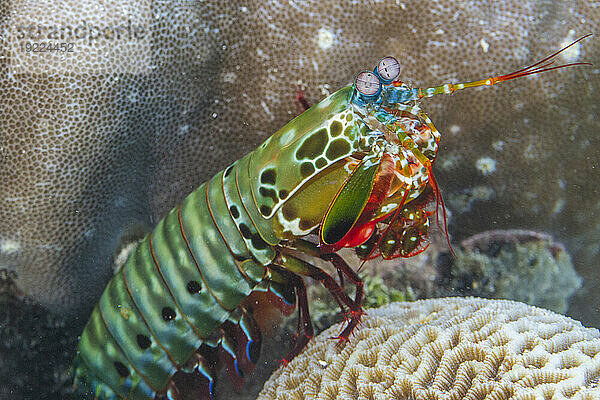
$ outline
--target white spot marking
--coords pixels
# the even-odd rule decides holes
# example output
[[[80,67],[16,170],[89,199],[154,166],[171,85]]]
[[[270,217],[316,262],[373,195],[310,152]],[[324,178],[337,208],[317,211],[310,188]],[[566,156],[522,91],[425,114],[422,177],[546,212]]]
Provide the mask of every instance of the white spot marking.
[[[4,239],[0,239],[0,252],[7,254],[13,254],[19,251],[21,247],[20,243],[16,241],[11,239],[6,238]]]
[[[334,35],[332,31],[325,28],[321,28],[318,32],[317,39],[317,43],[318,45],[321,49],[326,50],[330,48],[333,44],[335,39]]]
[[[449,129],[451,134],[458,134],[461,130],[460,126],[456,125],[451,125]]]
[[[489,48],[489,43],[486,42],[485,39],[482,38],[479,43],[484,52],[487,53]]]
[[[321,84],[323,85],[318,85],[318,88],[322,96],[328,97],[331,93],[331,88],[329,84]],[[328,102],[327,104],[329,104]]]
[[[188,124],[187,124],[180,126],[178,130],[178,135],[184,135],[189,131],[190,127]]]
[[[282,134],[279,141],[281,146],[286,146],[292,141],[294,137],[296,132],[296,128],[289,128],[288,131]]]
[[[505,144],[505,142],[501,140],[491,143],[494,150],[498,151],[502,151]]]
[[[462,162],[462,158],[458,155],[453,153],[449,153],[451,154],[448,154],[439,161],[437,161],[436,165],[445,170],[450,170],[455,169],[459,167],[461,162]]]
[[[576,62],[581,54],[580,47],[580,43],[577,43],[561,53],[562,58],[567,62]],[[569,30],[567,37],[562,40],[559,47],[563,48],[571,44],[574,40],[575,30]]]
[[[224,73],[222,78],[224,82],[229,83],[233,83],[236,81],[237,77],[236,73],[234,72],[226,72],[228,73]]]
[[[268,114],[271,119],[273,118],[273,115],[267,105],[264,101],[261,101],[261,105],[263,108],[266,114]]]
[[[485,176],[494,173],[496,170],[496,166],[497,162],[493,159],[488,157],[483,157],[476,161],[476,167],[480,172],[481,174]]]
[[[397,206],[397,204],[396,204],[391,203],[386,205],[381,208],[381,211],[383,214],[388,213],[394,210]]]
[[[324,108],[328,107],[331,103],[331,101],[332,101],[330,97],[325,98],[325,99],[318,103],[318,108]]]
[[[566,200],[563,198],[559,198],[555,203],[553,207],[552,212],[554,214],[558,214],[562,212],[566,204]]]
[[[256,50],[258,56],[265,59],[265,60],[269,60],[270,58],[271,57],[267,54],[261,49],[257,47]]]
[[[116,274],[119,270],[125,263],[128,257],[131,253],[136,248],[138,244],[141,240],[139,240],[127,244],[121,248],[119,252],[115,255],[113,273]]]
[[[440,47],[446,46],[446,42],[440,41],[428,41],[427,45],[429,46],[433,46]]]
[[[296,218],[292,221],[287,221],[283,216],[280,208],[277,213],[277,217],[284,230],[285,231],[297,236],[302,236],[306,235],[311,232],[314,227],[312,227],[307,230],[302,230],[299,226],[300,222],[300,218]]]

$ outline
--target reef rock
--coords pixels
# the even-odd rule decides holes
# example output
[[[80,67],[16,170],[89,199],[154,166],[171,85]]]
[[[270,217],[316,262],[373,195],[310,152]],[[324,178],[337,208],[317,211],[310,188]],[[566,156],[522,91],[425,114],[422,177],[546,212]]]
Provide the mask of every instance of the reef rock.
[[[568,301],[575,291],[581,287],[582,280],[575,271],[571,257],[560,243],[556,243],[550,235],[537,232],[521,230],[496,230],[479,233],[462,241],[460,250],[456,249],[456,258],[451,260],[451,266],[439,292],[447,294],[456,294],[480,297],[516,300],[562,313],[567,313]]]

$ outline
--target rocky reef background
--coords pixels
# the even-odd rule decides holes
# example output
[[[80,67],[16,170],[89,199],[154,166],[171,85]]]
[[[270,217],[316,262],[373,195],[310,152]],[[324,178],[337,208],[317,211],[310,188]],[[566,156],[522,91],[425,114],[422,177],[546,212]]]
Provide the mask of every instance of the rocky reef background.
[[[1,314],[1,382],[10,382],[0,390],[0,398],[60,398],[66,396],[65,372],[75,347],[75,337],[112,273],[113,260],[124,243],[149,229],[197,185],[259,144],[300,111],[295,97],[301,84],[307,100],[312,104],[351,81],[359,70],[372,67],[383,55],[394,55],[401,61],[401,77],[412,86],[429,86],[445,82],[467,81],[512,71],[548,55],[581,35],[598,32],[600,7],[588,1],[427,2],[389,1],[226,2],[181,0],[154,2],[60,2],[1,2],[0,7],[0,105],[0,224]],[[444,136],[434,170],[452,216],[450,230],[455,244],[474,233],[503,228],[522,228],[547,232],[565,245],[584,284],[571,300],[568,314],[590,326],[600,326],[599,267],[600,235],[598,103],[600,62],[598,40],[594,36],[567,53],[562,62],[591,61],[594,67],[574,68],[424,101],[422,105]],[[19,25],[111,25],[129,23],[144,29],[143,39],[127,41],[75,42],[83,48],[103,50],[71,58],[24,54],[17,39]]]

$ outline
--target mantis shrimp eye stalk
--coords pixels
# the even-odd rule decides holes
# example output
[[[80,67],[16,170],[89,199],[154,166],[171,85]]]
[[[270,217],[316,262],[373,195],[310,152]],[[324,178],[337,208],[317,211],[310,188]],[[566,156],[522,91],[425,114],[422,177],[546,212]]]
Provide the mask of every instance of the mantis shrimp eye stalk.
[[[374,71],[379,78],[383,84],[388,84],[395,80],[399,76],[400,72],[400,66],[398,61],[396,58],[389,56],[383,58],[378,62],[377,66]]]
[[[373,73],[369,71],[361,71],[357,76],[355,80],[355,86],[357,90],[362,96],[366,100],[376,99],[379,95],[381,91],[382,86],[380,81],[378,77]]]

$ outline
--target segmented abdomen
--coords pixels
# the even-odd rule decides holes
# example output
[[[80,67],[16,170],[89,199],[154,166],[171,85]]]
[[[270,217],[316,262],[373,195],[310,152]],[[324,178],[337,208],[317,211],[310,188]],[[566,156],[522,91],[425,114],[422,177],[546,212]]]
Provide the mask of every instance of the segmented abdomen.
[[[135,399],[148,399],[164,392],[171,378],[190,358],[202,344],[215,339],[215,333],[249,293],[260,288],[257,284],[265,279],[266,267],[275,256],[274,249],[262,238],[273,241],[274,236],[263,221],[256,221],[257,211],[252,200],[248,174],[248,155],[211,179],[188,196],[179,207],[171,211],[137,247],[107,286],[81,336],[78,357],[75,364],[75,380],[79,386],[88,387],[98,398],[109,399],[123,397]],[[258,233],[257,224],[261,230],[262,236]]]

